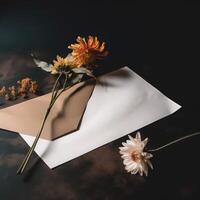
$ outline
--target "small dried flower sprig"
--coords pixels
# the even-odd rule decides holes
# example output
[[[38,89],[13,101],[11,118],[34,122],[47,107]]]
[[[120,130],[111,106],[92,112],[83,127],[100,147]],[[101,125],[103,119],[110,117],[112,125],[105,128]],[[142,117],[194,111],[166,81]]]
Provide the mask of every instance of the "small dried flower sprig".
[[[17,82],[19,86],[18,93],[25,98],[28,97],[28,94],[31,93],[35,94],[37,92],[38,88],[38,86],[37,82],[32,80],[33,79],[27,78],[25,78]]]
[[[5,96],[6,92],[6,87],[4,85],[0,90],[0,96]]]
[[[30,77],[29,79],[28,77],[21,80],[17,81],[18,86],[13,86],[6,88],[4,85],[0,90],[0,96],[5,98],[5,100],[13,101],[19,98],[19,97],[28,98],[30,94],[34,94],[36,93],[38,89],[38,85],[36,81],[33,81]]]
[[[148,137],[143,140],[141,140],[141,136],[140,132],[137,132],[135,138],[129,135],[128,134],[129,139],[122,143],[123,147],[119,147],[119,153],[120,153],[123,160],[123,164],[125,165],[125,169],[128,173],[135,174],[139,173],[139,175],[143,176],[143,174],[148,175],[148,167],[152,168],[153,170],[153,166],[150,160],[153,156],[151,153],[154,152],[161,150],[176,143],[195,136],[200,135],[200,132],[193,133],[177,139],[164,145],[154,149],[146,149],[146,151],[143,150],[147,147],[146,146],[148,141]]]
[[[32,55],[34,61],[37,66],[48,72],[57,76],[57,78],[53,87],[50,102],[43,120],[42,125],[33,143],[17,172],[17,174],[22,174],[28,163],[39,139],[42,133],[45,123],[52,108],[56,101],[63,92],[78,83],[82,81],[86,78],[96,78],[93,74],[93,70],[96,65],[96,61],[102,59],[109,54],[105,47],[105,43],[100,44],[100,43],[97,37],[89,36],[87,40],[79,36],[76,38],[77,43],[69,45],[68,48],[72,50],[66,57],[62,57],[58,55],[54,61],[53,59],[53,64],[48,64],[47,62],[41,61],[37,59]],[[64,79],[62,84],[60,84],[60,79]]]

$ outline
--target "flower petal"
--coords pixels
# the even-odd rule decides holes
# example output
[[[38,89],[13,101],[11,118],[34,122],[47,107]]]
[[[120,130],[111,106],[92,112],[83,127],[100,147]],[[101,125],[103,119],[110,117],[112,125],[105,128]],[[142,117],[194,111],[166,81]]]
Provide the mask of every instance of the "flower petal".
[[[141,135],[139,131],[136,133],[136,139],[139,139],[137,140],[141,141]]]
[[[153,157],[153,155],[152,154],[147,152],[145,156],[145,159],[149,159]]]
[[[136,168],[130,172],[132,173],[130,174],[134,174],[134,175],[138,173],[139,168]]]
[[[124,165],[130,165],[134,162],[130,159],[132,158],[127,158],[129,159],[125,159],[123,162]]]
[[[147,163],[152,170],[153,168],[153,166],[150,160],[147,160]]]
[[[142,141],[144,145],[144,148],[146,146],[148,142],[148,138],[146,138]]]

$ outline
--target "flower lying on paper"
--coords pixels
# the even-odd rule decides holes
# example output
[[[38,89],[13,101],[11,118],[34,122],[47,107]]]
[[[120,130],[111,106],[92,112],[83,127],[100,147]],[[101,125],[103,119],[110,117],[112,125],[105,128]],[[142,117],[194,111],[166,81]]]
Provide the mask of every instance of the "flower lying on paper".
[[[136,136],[134,139],[133,137],[129,135],[129,140],[126,140],[128,141],[122,143],[123,147],[119,147],[121,156],[123,159],[123,163],[125,166],[126,171],[132,173],[130,174],[135,174],[139,173],[142,177],[144,173],[146,175],[148,175],[148,166],[152,169],[153,169],[152,162],[151,164],[150,158],[154,157],[153,156],[153,155],[147,152],[144,152],[144,148],[146,145],[148,141],[148,138],[147,138],[142,141],[141,138],[140,132],[137,132]]]
[[[31,54],[36,65],[42,69],[55,75],[57,78],[53,87],[50,101],[40,129],[34,141],[33,145],[32,145],[17,172],[19,174],[23,173],[24,170],[33,152],[43,130],[45,123],[52,108],[56,101],[62,93],[66,90],[70,88],[74,85],[84,80],[91,78],[96,78],[93,74],[93,70],[96,65],[96,61],[104,57],[109,53],[105,49],[105,45],[104,41],[101,45],[97,37],[89,36],[87,43],[85,39],[78,36],[76,41],[79,43],[69,45],[69,49],[73,50],[64,57],[58,56],[53,60],[53,64],[48,64],[47,62],[41,61],[37,59]],[[31,90],[34,91],[36,86],[32,83]],[[29,82],[27,79],[27,84],[20,83],[25,86],[21,88],[26,88],[26,87]]]
[[[5,100],[13,101],[19,98],[20,97],[26,98],[29,97],[30,94],[34,94],[36,93],[38,89],[38,85],[36,81],[34,81],[30,78],[27,77],[27,78],[22,79],[18,81],[17,82],[18,86],[13,86],[6,88],[8,87],[3,86],[0,90],[0,96],[5,98]]]

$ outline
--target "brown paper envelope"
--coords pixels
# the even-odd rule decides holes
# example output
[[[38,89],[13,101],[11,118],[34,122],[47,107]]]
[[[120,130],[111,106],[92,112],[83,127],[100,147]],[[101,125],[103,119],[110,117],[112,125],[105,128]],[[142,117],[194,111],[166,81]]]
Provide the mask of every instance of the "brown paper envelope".
[[[88,81],[86,82],[82,82],[78,84],[67,90],[59,97],[51,110],[44,127],[41,137],[45,139],[52,140],[62,136],[73,131],[77,130],[82,117],[87,105],[87,103],[93,91],[95,85],[94,81]],[[36,136],[40,128],[47,109],[51,98],[51,93],[47,94],[9,107],[0,110],[0,128],[5,129],[11,131],[23,133],[29,135]]]

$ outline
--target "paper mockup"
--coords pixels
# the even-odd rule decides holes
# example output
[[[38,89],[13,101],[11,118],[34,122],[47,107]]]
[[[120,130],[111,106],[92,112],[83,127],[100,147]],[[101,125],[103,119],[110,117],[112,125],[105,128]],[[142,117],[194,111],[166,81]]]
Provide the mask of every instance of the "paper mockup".
[[[134,72],[129,67],[125,67],[118,70],[102,76],[98,78],[98,83],[95,87],[92,95],[89,101],[80,126],[80,129],[72,133],[52,141],[40,139],[35,149],[36,152],[51,169],[73,159],[112,141],[135,131],[175,112],[181,107],[165,96],[159,91]],[[20,133],[21,137],[31,146],[35,138],[35,137]],[[66,124],[68,123],[68,119],[66,119]]]

